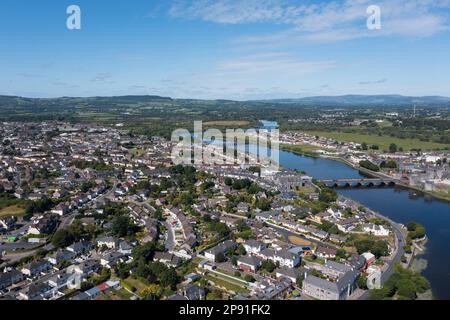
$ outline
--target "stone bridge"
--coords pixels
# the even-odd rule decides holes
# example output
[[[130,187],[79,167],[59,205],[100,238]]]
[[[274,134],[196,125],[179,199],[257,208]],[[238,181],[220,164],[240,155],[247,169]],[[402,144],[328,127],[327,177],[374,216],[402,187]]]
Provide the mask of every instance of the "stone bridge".
[[[369,187],[367,188],[374,187],[378,187],[395,186],[397,183],[397,181],[393,179],[377,178],[372,179],[346,179],[324,180],[320,180],[329,188],[348,188]]]

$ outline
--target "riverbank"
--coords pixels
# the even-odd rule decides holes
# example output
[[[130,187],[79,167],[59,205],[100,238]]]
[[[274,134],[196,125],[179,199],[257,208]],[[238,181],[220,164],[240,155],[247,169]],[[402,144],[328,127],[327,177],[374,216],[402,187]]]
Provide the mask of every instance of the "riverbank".
[[[450,243],[450,234],[442,231],[450,228],[450,214],[448,202],[437,199],[431,202],[422,196],[422,192],[417,191],[417,196],[413,195],[411,188],[400,187],[398,188],[344,188],[336,190],[340,195],[360,203],[365,207],[371,209],[396,222],[405,225],[411,221],[415,221],[426,227],[428,237],[427,250],[422,253],[418,253],[412,263],[412,268],[416,267],[416,259],[425,260],[427,267],[422,274],[431,284],[434,299],[450,299],[450,272],[450,256],[448,256],[448,243]],[[356,168],[343,159],[319,156],[312,157],[296,154],[287,150],[280,150],[280,162],[286,169],[303,171],[319,180],[334,179],[362,179],[367,178],[367,174]],[[431,296],[428,292],[425,296],[421,295],[420,299]],[[399,263],[402,255],[397,255]],[[402,242],[401,250],[406,243]]]
[[[423,246],[423,251],[418,252],[416,251],[413,255],[409,264],[408,269],[416,273],[423,274],[423,272],[427,269],[428,265],[428,261],[424,258],[423,259],[425,252],[426,248],[424,247]],[[435,299],[432,288],[430,288],[430,289],[423,293],[417,295],[417,299],[415,300],[433,300]]]
[[[281,150],[294,153],[294,154],[302,156],[306,156],[314,158],[318,158],[319,157],[319,153],[315,152],[320,149],[311,145],[299,145],[281,144],[280,147]]]
[[[297,145],[281,144],[280,146],[281,150],[291,152],[295,154],[300,156],[304,156],[314,158],[320,158],[332,160],[340,162],[345,164],[351,168],[360,172],[365,175],[369,177],[380,178],[385,178],[392,179],[392,177],[386,174],[369,170],[356,165],[352,163],[346,159],[341,157],[335,156],[324,155],[316,151],[324,149],[310,145]],[[427,195],[433,198],[444,201],[450,204],[450,195],[445,195],[437,192],[429,191],[424,190],[418,187],[403,183],[401,181],[397,181],[397,185],[420,193],[423,195]]]
[[[398,188],[342,188],[336,190],[339,195],[352,199],[390,219],[404,225],[411,221],[415,221],[423,225],[429,238],[427,249],[419,258],[427,260],[427,268],[423,272],[423,276],[431,283],[434,299],[450,299],[450,256],[448,250],[448,243],[450,243],[450,233],[446,231],[450,229],[450,204],[438,199],[430,201],[425,197],[419,196],[423,193],[417,192],[417,196],[413,196],[413,192],[407,188],[400,187]],[[303,156],[287,151],[280,150],[280,162],[283,167],[289,170],[303,171],[318,180],[337,179],[361,179],[368,178],[358,170],[353,169],[342,161],[334,161],[337,159],[327,159],[323,157],[311,157]]]
[[[357,170],[367,176],[375,178],[384,178],[393,179],[392,177],[386,174],[369,170],[355,165],[349,161],[343,158],[330,156],[318,155],[318,157],[331,160],[338,161],[345,164],[355,170]],[[418,192],[423,196],[427,195],[431,197],[439,200],[444,201],[450,204],[450,195],[448,196],[441,195],[438,193],[424,190],[418,187],[407,184],[397,181],[395,185]]]

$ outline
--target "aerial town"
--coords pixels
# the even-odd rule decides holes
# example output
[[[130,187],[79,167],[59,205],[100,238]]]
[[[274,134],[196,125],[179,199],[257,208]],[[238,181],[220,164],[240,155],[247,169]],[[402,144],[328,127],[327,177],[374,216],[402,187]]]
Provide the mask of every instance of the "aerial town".
[[[354,201],[339,195],[324,183],[300,172],[284,170],[268,175],[261,174],[261,168],[247,165],[185,166],[173,165],[171,157],[172,143],[162,138],[133,135],[116,128],[48,121],[37,123],[0,123],[1,142],[0,149],[0,299],[19,300],[218,300],[222,299],[249,300],[291,299],[296,300],[348,300],[367,299],[370,290],[379,289],[399,267],[407,268],[415,253],[421,250],[425,235],[388,219]],[[425,181],[425,188],[436,188],[449,182],[449,170],[436,167],[436,155],[400,153],[394,158],[400,168],[389,176],[399,180]],[[343,144],[331,151],[336,153],[358,149],[348,161],[357,163],[365,159],[377,163],[389,160],[382,155],[375,157],[362,152],[361,146]],[[281,136],[283,143],[306,142],[330,150],[329,141],[302,134],[288,134]]]

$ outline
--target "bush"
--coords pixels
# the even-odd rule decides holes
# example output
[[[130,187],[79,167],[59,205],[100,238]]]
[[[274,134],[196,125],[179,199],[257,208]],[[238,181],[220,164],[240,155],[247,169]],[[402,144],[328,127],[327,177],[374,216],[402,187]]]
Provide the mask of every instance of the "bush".
[[[419,239],[423,238],[426,234],[426,230],[424,226],[414,221],[407,224],[407,229],[409,233],[409,237],[412,239]]]
[[[376,240],[372,238],[362,238],[364,239],[360,239],[356,240],[354,244],[357,249],[358,253],[361,254],[365,252],[370,252],[376,256],[378,258],[389,255],[389,250],[387,242],[383,240]]]
[[[262,263],[262,269],[266,270],[267,272],[271,273],[275,270],[276,266],[276,265],[273,261],[269,260],[267,260]]]
[[[71,245],[74,241],[75,239],[72,233],[69,231],[65,229],[60,229],[62,230],[58,230],[53,236],[52,239],[52,243],[55,247],[60,248],[66,247]]]
[[[244,280],[248,282],[254,282],[255,280],[253,276],[248,274],[244,276]]]
[[[359,165],[363,168],[373,171],[377,172],[381,170],[380,169],[379,166],[367,160],[362,160],[364,161],[360,161]]]
[[[360,276],[358,279],[357,283],[359,288],[365,290],[367,290],[367,278],[363,276]]]
[[[218,255],[217,253],[216,261],[220,263],[223,262],[227,261],[226,260],[226,257],[225,256],[221,251]]]
[[[393,297],[400,299],[414,299],[417,297],[417,293],[422,293],[429,289],[430,285],[428,281],[421,275],[410,270],[404,269],[401,266],[397,265],[394,272],[391,277],[384,285],[383,289],[377,290],[371,290],[370,295],[370,299],[374,300],[378,300],[389,299]]]

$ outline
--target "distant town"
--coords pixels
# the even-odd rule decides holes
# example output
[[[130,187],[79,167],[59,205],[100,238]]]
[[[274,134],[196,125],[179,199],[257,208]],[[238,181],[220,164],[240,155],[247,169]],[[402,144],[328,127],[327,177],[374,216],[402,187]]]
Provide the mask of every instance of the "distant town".
[[[223,299],[246,300],[347,300],[397,298],[416,299],[430,289],[427,279],[408,269],[414,255],[423,251],[427,240],[426,231],[419,223],[399,224],[337,193],[334,189],[343,183],[348,187],[378,183],[369,181],[320,181],[301,172],[285,170],[268,174],[260,167],[247,164],[174,166],[171,157],[172,143],[161,137],[134,134],[117,127],[49,121],[37,122],[1,122],[0,174],[0,299],[19,300],[214,300]],[[370,153],[376,147],[354,143],[342,143],[300,132],[285,132],[279,137],[283,145],[308,145],[314,147],[314,152],[323,156],[340,158],[354,166],[374,173],[381,183],[406,184],[432,192],[448,188],[450,170],[442,153],[406,152]]]

